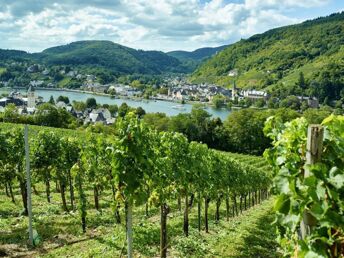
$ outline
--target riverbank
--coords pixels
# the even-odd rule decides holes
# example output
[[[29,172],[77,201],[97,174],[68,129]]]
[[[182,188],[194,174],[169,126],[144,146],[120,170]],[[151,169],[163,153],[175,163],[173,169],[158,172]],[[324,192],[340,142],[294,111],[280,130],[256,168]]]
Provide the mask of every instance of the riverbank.
[[[170,102],[183,105],[183,104],[197,105],[201,105],[203,106],[215,108],[213,104],[209,102],[192,101],[188,100],[184,100],[184,103],[181,102],[183,101],[173,99],[157,98],[152,98],[148,99],[137,97],[133,97],[118,95],[113,95],[106,93],[96,92],[78,89],[58,88],[35,87],[36,90],[50,91],[65,92],[71,92],[89,94],[100,96],[104,96],[109,97],[115,99],[120,99],[138,101],[163,101]],[[26,88],[24,87],[17,87],[16,90],[26,90]],[[0,89],[4,89],[13,90],[13,88],[9,88],[5,87],[4,88],[0,88]],[[240,107],[233,107],[234,109]]]
[[[174,102],[163,100],[151,100],[140,98],[131,99],[129,98],[112,98],[110,94],[100,93],[97,94],[93,92],[78,90],[66,89],[58,89],[36,88],[36,94],[44,99],[42,101],[48,102],[52,95],[55,100],[61,95],[68,97],[70,101],[81,101],[85,102],[89,98],[95,98],[97,103],[101,105],[107,104],[110,105],[117,105],[119,106],[125,103],[129,106],[135,108],[141,107],[148,113],[164,113],[168,116],[175,116],[181,113],[190,113],[194,105],[187,103],[183,104],[181,108],[176,108],[176,105],[180,102]],[[207,112],[215,118],[217,117],[221,119],[221,120],[225,120],[232,111],[225,109],[217,109],[205,104],[204,108]],[[0,93],[7,93],[14,89],[8,88],[0,88]],[[26,88],[16,89],[24,94],[26,93]]]

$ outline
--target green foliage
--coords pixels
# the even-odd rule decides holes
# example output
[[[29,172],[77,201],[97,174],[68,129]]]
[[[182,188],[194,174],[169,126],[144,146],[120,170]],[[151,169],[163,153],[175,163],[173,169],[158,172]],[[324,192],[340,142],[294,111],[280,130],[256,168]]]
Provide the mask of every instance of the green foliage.
[[[279,105],[280,108],[290,108],[296,110],[300,110],[301,105],[301,101],[295,96],[288,96],[288,97],[282,100]]]
[[[109,71],[119,75],[124,74],[132,74],[136,73],[141,74],[158,74],[164,72],[183,72],[180,61],[162,52],[154,51],[145,51],[132,49],[109,41],[78,41],[67,45],[50,48],[45,50],[41,53],[31,56],[35,59],[53,65],[94,66],[94,65],[105,68]],[[111,75],[104,73],[98,74],[98,75],[103,83],[107,83],[110,79]]]
[[[57,108],[51,104],[49,103],[44,103],[38,107],[35,114],[34,119],[35,124],[45,126],[57,127],[64,128],[68,128],[72,127],[75,123],[75,119],[69,112],[62,108]]]
[[[216,108],[222,108],[220,107],[224,106],[225,100],[226,100],[224,96],[222,95],[217,95],[212,98],[212,103],[215,107]]]
[[[75,99],[72,103],[73,108],[77,111],[81,111],[82,112],[86,110],[87,106],[85,102],[81,101],[75,101]]]
[[[92,108],[90,109],[96,108],[97,104],[96,99],[94,98],[88,98],[86,101],[86,107],[88,108]]]
[[[253,109],[244,109],[237,111],[233,112],[224,123],[224,127],[228,136],[229,150],[236,152],[248,153],[255,154],[259,154],[263,153],[266,148],[270,146],[271,141],[265,136],[263,132],[264,124],[267,118],[272,115],[275,114],[283,120],[287,121],[299,116],[296,112],[288,109],[271,110],[261,111]]]
[[[343,239],[344,235],[344,209],[342,201],[344,197],[344,157],[344,117],[331,115],[322,122],[325,129],[322,155],[320,161],[313,165],[309,165],[305,163],[306,158],[307,122],[305,118],[300,118],[284,124],[276,118],[270,118],[267,122],[264,130],[273,141],[273,147],[264,153],[272,166],[275,176],[273,180],[273,188],[278,197],[275,202],[276,218],[280,235],[279,240],[287,255],[302,257],[341,257],[344,253]],[[310,214],[314,222],[310,234],[303,239],[299,239],[299,230],[301,221],[306,218],[305,213]],[[304,177],[305,170],[309,171],[309,177]]]
[[[170,118],[165,115],[167,114],[163,113],[149,113],[144,115],[143,119],[147,125],[148,125],[152,127],[158,131],[168,131],[168,125]]]
[[[55,105],[55,101],[53,96],[51,94],[49,101],[47,102],[53,105]]]
[[[70,102],[68,97],[66,96],[59,96],[56,100],[56,102],[61,102],[59,101],[66,103],[64,104],[69,104]]]

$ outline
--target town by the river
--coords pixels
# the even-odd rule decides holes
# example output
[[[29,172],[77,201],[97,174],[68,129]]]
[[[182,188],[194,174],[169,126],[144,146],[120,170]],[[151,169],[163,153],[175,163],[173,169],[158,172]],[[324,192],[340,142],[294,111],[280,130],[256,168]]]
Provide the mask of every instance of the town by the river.
[[[130,106],[136,108],[141,107],[148,113],[154,113],[159,112],[167,114],[168,116],[172,116],[176,115],[180,113],[187,113],[191,112],[192,104],[179,104],[175,102],[166,101],[160,100],[140,100],[117,98],[111,98],[110,96],[100,95],[95,94],[72,91],[44,89],[36,89],[36,95],[42,97],[44,101],[48,101],[52,95],[56,99],[60,96],[67,96],[71,102],[75,100],[76,101],[85,101],[89,98],[95,98],[98,104],[113,104],[120,105],[125,102]],[[219,117],[221,120],[225,120],[230,113],[228,109],[224,108],[220,109],[212,108],[214,107],[205,106],[204,109],[210,114],[214,117]],[[11,89],[0,89],[0,94],[9,93]],[[27,90],[18,90],[25,94]]]

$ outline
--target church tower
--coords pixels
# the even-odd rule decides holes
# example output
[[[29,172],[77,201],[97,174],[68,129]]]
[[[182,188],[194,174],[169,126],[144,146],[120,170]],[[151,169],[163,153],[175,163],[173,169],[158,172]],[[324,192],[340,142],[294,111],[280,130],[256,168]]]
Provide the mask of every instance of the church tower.
[[[27,104],[28,108],[34,108],[36,105],[36,100],[34,87],[30,85],[30,86],[27,93]]]

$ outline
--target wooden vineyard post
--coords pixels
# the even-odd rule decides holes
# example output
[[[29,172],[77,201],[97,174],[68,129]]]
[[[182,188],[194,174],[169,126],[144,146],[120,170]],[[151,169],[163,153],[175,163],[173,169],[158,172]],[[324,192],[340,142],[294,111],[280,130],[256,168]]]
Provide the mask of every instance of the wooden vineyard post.
[[[161,217],[160,224],[161,222],[160,235],[160,257],[162,258],[166,258],[167,256],[168,241],[167,238],[167,216],[169,212],[169,208],[166,203],[163,203],[161,206]]]
[[[132,222],[132,204],[130,201],[126,203],[126,214],[127,218],[126,222],[127,232],[127,257],[129,258],[133,258],[133,239]]]
[[[32,247],[34,245],[33,238],[32,218],[32,212],[31,193],[31,187],[30,168],[29,150],[28,133],[28,127],[29,126],[25,125],[24,134],[25,150],[26,170],[26,177],[27,183],[26,181],[27,187],[27,206],[28,210],[29,228],[29,243]]]
[[[312,165],[320,161],[322,152],[324,130],[322,126],[318,125],[310,125],[308,128],[307,138],[306,155],[306,165]],[[309,235],[312,229],[317,223],[316,219],[308,212],[305,210],[303,215],[303,219],[300,226],[302,239]],[[309,177],[310,173],[309,168],[306,167],[304,174],[304,178]]]

